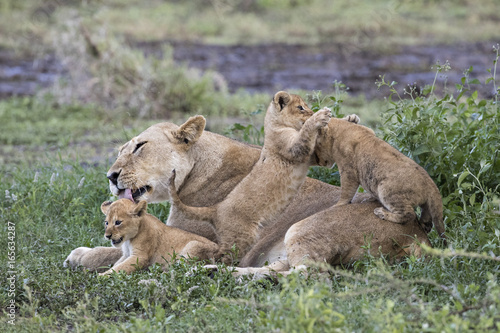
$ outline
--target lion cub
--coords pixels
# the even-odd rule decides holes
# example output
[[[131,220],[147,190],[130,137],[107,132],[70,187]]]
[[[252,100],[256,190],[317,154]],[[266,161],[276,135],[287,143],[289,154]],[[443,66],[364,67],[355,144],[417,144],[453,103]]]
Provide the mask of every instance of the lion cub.
[[[315,152],[319,159],[319,164],[323,166],[331,166],[337,162],[341,179],[341,196],[336,206],[349,204],[357,191],[360,184],[368,192],[378,199],[384,207],[379,207],[374,210],[375,215],[382,219],[397,223],[403,223],[414,220],[416,216],[414,208],[419,205],[422,209],[422,214],[419,222],[427,233],[431,231],[433,222],[440,237],[445,238],[444,232],[442,199],[439,190],[425,170],[412,160],[382,140],[376,137],[374,132],[369,128],[336,119],[332,119],[319,136]]]
[[[175,175],[175,169],[169,182],[170,196],[174,205],[190,218],[208,221],[212,223],[216,231],[220,248],[216,257],[221,257],[227,254],[235,243],[238,250],[238,256],[243,256],[257,239],[259,226],[263,225],[285,209],[304,181],[306,177],[320,128],[325,127],[331,117],[331,112],[326,107],[314,114],[300,96],[281,91],[276,93],[267,110],[264,126],[265,134],[264,145],[259,159],[251,171],[229,194],[224,200],[214,206],[206,207],[191,207],[183,204],[177,194],[174,183]],[[229,257],[224,257],[224,262],[230,262]]]
[[[128,199],[120,199],[115,202],[104,202],[101,206],[101,210],[106,216],[105,226],[106,224],[105,237],[111,241],[114,247],[121,247],[123,255],[109,270],[99,275],[106,275],[116,271],[124,271],[129,274],[139,268],[144,268],[155,263],[161,263],[165,268],[172,252],[185,256],[193,256],[203,259],[213,258],[218,249],[218,245],[201,236],[168,226],[163,223],[155,217],[147,213],[147,201],[141,201],[137,204]]]

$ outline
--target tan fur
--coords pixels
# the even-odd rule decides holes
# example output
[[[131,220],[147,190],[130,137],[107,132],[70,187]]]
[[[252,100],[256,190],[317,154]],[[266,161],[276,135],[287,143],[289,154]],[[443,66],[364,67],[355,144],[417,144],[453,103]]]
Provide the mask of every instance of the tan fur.
[[[234,270],[233,275],[238,276],[249,274],[270,275],[280,274],[287,275],[295,268],[305,267],[309,262],[324,263],[331,265],[348,265],[354,261],[362,259],[366,253],[376,256],[383,254],[392,259],[399,259],[408,255],[420,256],[422,252],[419,243],[430,245],[426,234],[417,222],[402,224],[388,223],[375,217],[372,213],[375,208],[380,207],[379,203],[355,203],[351,205],[334,206],[296,223],[288,230],[283,240],[283,250],[282,257],[273,261],[269,265],[261,267],[229,268]],[[364,245],[368,245],[370,249],[363,249]]]
[[[210,206],[222,201],[249,172],[260,157],[260,147],[244,144],[220,135],[203,130],[204,120],[202,116],[190,117],[181,127],[167,122],[154,125],[135,137],[121,148],[119,156],[108,172],[108,176],[115,172],[120,174],[117,181],[118,187],[110,181],[110,190],[117,195],[127,186],[136,188],[146,185],[151,186],[149,191],[134,200],[143,199],[152,202],[170,201],[167,183],[173,169],[177,172],[175,182],[179,196],[184,203],[194,206]],[[288,265],[286,250],[284,242],[285,235],[292,225],[309,217],[318,216],[318,221],[325,220],[325,227],[331,219],[335,219],[336,214],[327,213],[327,218],[320,212],[331,207],[340,198],[340,187],[333,186],[307,177],[289,206],[279,215],[260,229],[258,241],[240,261],[240,266],[262,267],[267,262],[276,264],[272,267]],[[356,227],[356,221],[363,221],[370,228],[369,233],[377,237],[379,244],[393,244],[392,239],[401,235],[396,232],[389,232],[384,228],[394,225],[381,220],[373,214],[365,214],[361,207],[373,203],[341,206],[351,213],[335,220],[332,229],[342,233],[345,228],[346,233]],[[172,205],[167,224],[216,240],[212,225],[187,218],[176,205]],[[115,261],[122,256],[121,249],[97,247],[88,251],[80,258],[76,256],[68,257],[70,263],[79,261],[87,268],[93,270],[106,265],[114,253]],[[325,241],[323,248],[326,254],[337,245],[332,241]],[[352,202],[361,202],[371,197],[364,193],[358,193]],[[360,248],[364,245],[364,241],[355,240],[348,246]],[[148,141],[137,152],[133,152],[137,143]],[[306,232],[314,238],[315,231],[310,229]],[[192,139],[185,144],[183,135]],[[342,257],[348,259],[348,251]],[[409,227],[408,223],[400,227]],[[412,234],[407,231],[401,234]]]
[[[325,108],[315,113],[309,109],[304,101],[298,96],[281,91],[275,95],[267,110],[264,127],[265,131],[264,145],[259,159],[250,172],[222,202],[210,207],[191,207],[183,204],[181,199],[177,198],[175,186],[172,181],[170,196],[174,205],[182,210],[185,215],[191,218],[209,221],[215,226],[220,247],[218,256],[224,256],[235,245],[241,257],[246,253],[258,238],[258,228],[283,211],[297,192],[305,179],[320,128],[326,126],[331,116],[330,110]],[[224,260],[228,262],[228,257]]]
[[[397,223],[406,223],[415,220],[416,216],[414,208],[418,206],[422,208],[420,223],[427,232],[431,230],[433,222],[439,235],[444,238],[444,232],[442,199],[438,189],[426,171],[415,162],[382,140],[376,137],[373,131],[366,127],[335,119],[332,119],[318,140],[316,152],[322,166],[330,166],[337,163],[341,177],[341,196],[336,205],[338,206],[350,203],[360,185],[381,202],[384,207],[378,207],[374,208],[375,215],[382,219]]]
[[[107,275],[114,271],[130,273],[138,269],[147,267],[155,263],[167,266],[174,252],[179,255],[197,257],[201,259],[210,259],[219,248],[216,244],[200,236],[175,228],[167,226],[153,216],[147,213],[147,201],[141,201],[137,204],[128,199],[121,199],[115,202],[104,202],[101,207],[102,212],[106,215],[106,223],[105,237],[111,240],[114,247],[122,247],[122,256],[109,270],[99,275]]]
[[[68,256],[64,262],[64,267],[69,267],[74,269],[78,267],[82,267],[88,270],[93,271],[102,272],[108,270],[109,266],[114,264],[122,257],[122,253],[119,248],[109,247],[98,247],[94,248],[80,247],[73,250]]]

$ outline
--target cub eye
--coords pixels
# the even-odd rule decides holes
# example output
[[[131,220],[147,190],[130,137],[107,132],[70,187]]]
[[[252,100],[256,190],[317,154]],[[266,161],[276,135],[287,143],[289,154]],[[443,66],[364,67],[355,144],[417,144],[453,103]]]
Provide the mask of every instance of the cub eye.
[[[105,221],[105,225],[107,228],[108,225],[108,221]]]
[[[138,151],[141,147],[147,143],[147,141],[143,141],[145,142],[141,142],[137,144],[133,152],[134,153]]]
[[[303,106],[299,105],[298,108],[299,110],[304,111],[305,109],[304,110]]]
[[[116,227],[117,226],[121,224],[123,222],[119,220],[118,220],[116,221],[115,222]]]

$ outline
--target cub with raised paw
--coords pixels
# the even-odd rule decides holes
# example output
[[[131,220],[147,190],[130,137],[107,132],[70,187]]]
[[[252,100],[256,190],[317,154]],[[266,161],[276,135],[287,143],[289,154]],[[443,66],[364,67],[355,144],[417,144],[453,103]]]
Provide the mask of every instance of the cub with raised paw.
[[[326,126],[331,117],[331,111],[326,108],[314,113],[299,96],[280,91],[276,93],[267,110],[264,126],[265,134],[264,144],[259,159],[250,172],[228,195],[224,200],[215,205],[207,207],[194,207],[185,205],[178,196],[175,186],[175,172],[169,182],[170,195],[173,204],[189,218],[209,221],[215,228],[220,248],[217,256],[225,255],[236,245],[239,257],[243,257],[258,238],[259,226],[265,225],[287,207],[305,180],[309,166],[317,160],[313,155],[317,137],[320,129]],[[231,261],[229,256],[224,256],[224,260],[227,264]]]

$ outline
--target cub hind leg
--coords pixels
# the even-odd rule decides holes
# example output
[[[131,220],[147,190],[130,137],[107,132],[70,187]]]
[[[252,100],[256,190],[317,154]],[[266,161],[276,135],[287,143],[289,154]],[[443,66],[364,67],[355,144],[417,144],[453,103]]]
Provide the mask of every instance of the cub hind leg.
[[[419,223],[422,228],[425,232],[425,233],[429,233],[431,230],[433,225],[432,221],[432,217],[430,211],[430,210],[427,204],[425,204],[421,206],[422,210],[421,216],[419,220]]]
[[[185,247],[180,251],[179,255],[192,257],[196,257],[202,260],[206,260],[213,259],[215,255],[219,248],[219,246],[212,242],[202,242],[194,240],[187,243]]]
[[[374,214],[381,219],[396,223],[402,224],[416,220],[416,215],[414,210],[413,205],[406,203],[399,202],[395,204],[383,201],[382,203],[384,207],[379,207],[374,209]]]

